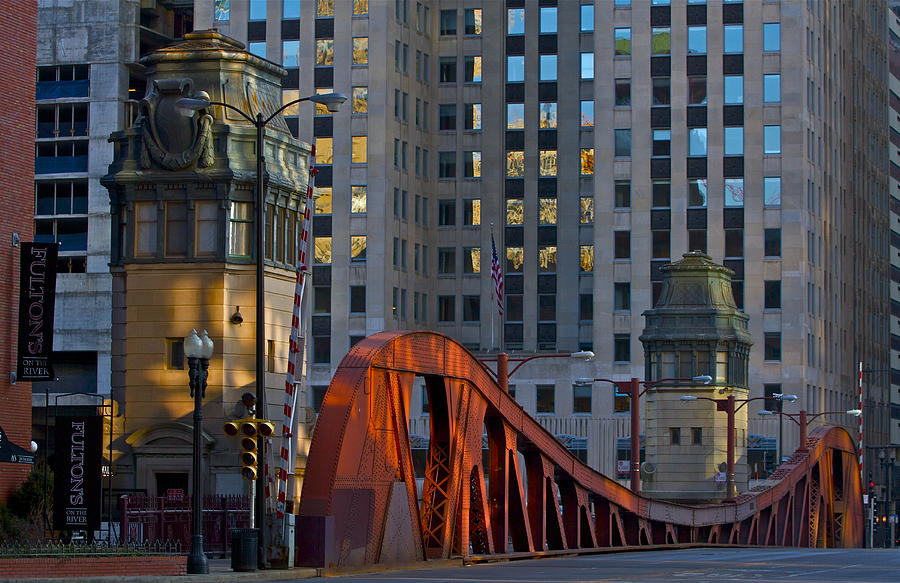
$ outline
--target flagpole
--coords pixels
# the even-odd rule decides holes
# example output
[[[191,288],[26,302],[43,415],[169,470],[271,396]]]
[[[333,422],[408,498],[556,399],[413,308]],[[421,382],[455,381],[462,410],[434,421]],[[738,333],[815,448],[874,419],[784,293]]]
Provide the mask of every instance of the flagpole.
[[[491,310],[491,316],[490,320],[491,326],[491,332],[490,349],[492,353],[495,347],[494,340],[494,321],[493,310]],[[493,246],[493,228],[494,224],[492,221],[490,224],[490,229],[492,244]],[[494,289],[492,284],[491,289],[492,300],[493,300],[495,293]],[[492,283],[493,285],[493,278]]]

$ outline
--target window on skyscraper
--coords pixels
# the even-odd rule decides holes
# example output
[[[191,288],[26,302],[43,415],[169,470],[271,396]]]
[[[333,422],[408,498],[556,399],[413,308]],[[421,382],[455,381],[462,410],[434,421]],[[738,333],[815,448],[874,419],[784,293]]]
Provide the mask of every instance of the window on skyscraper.
[[[594,219],[594,200],[592,196],[581,196],[579,199],[579,222],[582,224],[592,224]]]
[[[703,179],[688,179],[688,207],[706,207],[707,203],[707,181],[704,177]]]
[[[457,79],[457,66],[456,57],[440,57],[439,65],[440,83],[456,83]]]
[[[557,32],[557,8],[555,7],[540,7],[540,13],[539,32],[542,34],[552,34]]]
[[[624,106],[631,106],[631,78],[617,78],[615,81],[615,106],[623,107]]]
[[[367,162],[367,136],[351,136],[351,163],[358,164],[363,164]]]
[[[480,273],[481,267],[481,247],[463,247],[463,274],[476,274]]]
[[[525,9],[523,8],[507,9],[507,35],[520,35],[525,33]]]
[[[555,385],[549,384],[538,384],[536,387],[536,413],[555,413]]]
[[[476,322],[480,321],[480,296],[474,295],[462,295],[463,315],[463,321],[470,322]]]
[[[477,226],[481,224],[481,199],[465,199],[463,202],[463,225],[468,226]]]
[[[631,154],[631,129],[614,129],[614,155],[618,157],[629,157]]]
[[[356,16],[364,15],[368,14],[368,6],[369,0],[353,0],[353,15]]]
[[[368,112],[368,87],[352,87],[352,113],[357,114],[364,114]]]
[[[352,60],[352,64],[357,65],[363,65],[368,64],[368,37],[353,37]]]
[[[468,103],[464,105],[465,125],[465,130],[482,130],[481,108],[482,109],[481,103]]]
[[[557,102],[543,102],[539,104],[539,127],[543,129],[553,129],[557,127]]]
[[[482,56],[464,56],[465,66],[465,76],[464,81],[468,83],[480,83],[482,80]]]
[[[707,81],[706,77],[688,77],[688,105],[707,105]]]
[[[631,358],[630,345],[630,334],[614,334],[614,362],[630,362]]]
[[[594,245],[580,245],[579,250],[579,268],[581,272],[592,272],[594,268]]]
[[[266,20],[266,0],[249,0],[249,20]]]
[[[557,55],[553,54],[548,55],[539,55],[539,81],[557,81]]]
[[[631,53],[631,27],[626,28],[614,28],[614,37],[615,55],[619,56],[630,55]]]
[[[768,52],[776,52],[780,51],[780,23],[774,22],[776,23],[763,23],[763,51]]]
[[[525,166],[524,151],[507,151],[507,177],[512,178],[524,177]]]
[[[332,264],[332,237],[314,237],[314,264]]]
[[[456,265],[455,261],[456,251],[456,247],[438,247],[438,275],[452,275],[456,274]]]
[[[543,197],[538,199],[538,216],[540,225],[553,225],[557,224],[557,198]]]
[[[455,199],[440,199],[438,202],[438,226],[452,226],[456,224],[456,203]]]
[[[688,156],[707,156],[707,128],[688,128]]]
[[[744,152],[744,130],[743,126],[724,127],[724,154],[727,156],[742,156]]]
[[[671,51],[671,29],[668,27],[655,27],[651,29],[651,55],[668,55]]]
[[[631,257],[630,252],[630,231],[614,231],[614,259],[628,259]]]
[[[728,54],[743,53],[743,25],[724,25],[723,42],[723,52]]]
[[[631,185],[630,181],[616,181],[614,185],[614,204],[615,208],[629,208],[631,205]]]
[[[317,17],[334,17],[334,0],[317,0]]]
[[[440,27],[439,31],[442,36],[457,35],[457,13],[455,9],[450,9],[448,10],[441,10],[439,23]]]
[[[726,178],[724,181],[724,207],[743,207],[745,203],[744,178]]]
[[[313,311],[317,314],[327,314],[331,312],[331,288],[324,286],[316,286],[313,288],[314,294],[314,306]]]
[[[767,74],[763,76],[763,103],[773,103],[781,101],[781,78],[780,74]]]
[[[630,282],[614,282],[614,310],[619,311],[627,311],[631,309],[631,305]]]
[[[261,58],[266,58],[266,41],[261,41],[259,42],[248,42],[248,51],[253,54]]]
[[[724,229],[725,233],[725,249],[724,256],[725,258],[738,259],[743,258],[744,251],[743,240],[743,229]]]
[[[538,269],[539,273],[555,273],[557,270],[557,259],[558,247],[553,245],[538,246]]]
[[[584,80],[593,79],[594,77],[594,52],[582,52],[580,58],[580,78]]]
[[[594,8],[593,4],[582,4],[580,7],[580,32],[592,32],[594,29]]]
[[[539,176],[546,177],[557,175],[558,151],[556,150],[539,150]]]
[[[333,65],[334,55],[334,39],[318,39],[316,42],[316,66],[328,66]]]
[[[781,125],[766,125],[764,128],[763,143],[764,141],[764,154],[777,154],[781,153]]]
[[[781,177],[764,177],[764,206],[781,206]]]
[[[464,177],[469,178],[480,178],[482,169],[481,163],[482,159],[481,151],[468,151],[463,152],[464,164]]]
[[[367,186],[351,186],[351,214],[362,214],[367,212]]]
[[[651,208],[655,209],[666,208],[670,208],[671,204],[671,183],[667,181],[654,181],[652,184],[652,189]]]
[[[670,259],[670,230],[652,230],[652,259]]]
[[[582,148],[580,155],[580,175],[594,175],[594,162],[595,164],[594,148]]]
[[[688,26],[688,44],[687,51],[689,55],[693,54],[698,55],[706,54],[707,50],[707,35],[706,26]]]
[[[316,151],[316,164],[333,164],[333,138],[327,137],[320,137],[315,139]]]
[[[350,253],[352,262],[365,262],[366,256],[367,239],[366,235],[356,235],[351,236]]]
[[[654,129],[652,132],[652,156],[657,157],[667,157],[671,155],[671,129]]]
[[[781,257],[781,228],[766,228],[764,231],[764,255],[767,257]]]
[[[764,309],[781,309],[781,280],[766,280],[764,283]]]
[[[507,129],[524,129],[525,122],[524,119],[524,103],[507,103]]]
[[[482,8],[474,8],[472,9],[465,9],[464,15],[465,19],[465,35],[482,35]]]
[[[300,40],[288,40],[282,42],[282,65],[287,68],[299,67]]]
[[[724,105],[743,104],[743,75],[730,75],[728,76],[724,76]]]
[[[506,225],[520,225],[524,223],[524,204],[523,199],[517,198],[510,198],[506,200]]]
[[[439,178],[454,178],[456,175],[456,151],[445,151],[443,152],[439,152]]]
[[[669,77],[654,77],[652,80],[652,106],[668,106],[671,102],[671,82]]]
[[[781,361],[781,332],[766,332],[764,335],[764,360],[769,361]]]
[[[524,262],[524,247],[507,247],[506,252],[506,256],[507,260],[506,265],[506,273],[521,273]]]
[[[456,130],[456,123],[457,119],[456,112],[456,103],[451,103],[449,104],[439,104],[439,130],[444,131],[451,131]]]
[[[507,82],[522,82],[525,78],[525,56],[507,56]]]
[[[582,127],[593,127],[594,123],[594,104],[593,100],[586,100],[580,102],[581,107],[580,123]]]
[[[333,191],[332,187],[315,187],[315,214],[331,214],[333,207]]]
[[[443,295],[438,297],[438,322],[451,322],[455,321],[455,296],[447,296]]]

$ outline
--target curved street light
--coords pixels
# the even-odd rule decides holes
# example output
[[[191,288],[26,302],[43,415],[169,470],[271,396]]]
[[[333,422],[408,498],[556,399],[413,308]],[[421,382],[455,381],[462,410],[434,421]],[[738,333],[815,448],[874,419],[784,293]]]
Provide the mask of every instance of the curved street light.
[[[843,411],[827,411],[809,415],[806,410],[802,410],[798,413],[788,413],[781,411],[776,411],[762,410],[758,411],[758,415],[764,416],[773,415],[780,415],[788,418],[800,427],[800,437],[797,452],[804,452],[808,451],[806,444],[808,436],[808,423],[818,417],[831,414],[845,414],[858,417],[863,413],[860,409],[851,409]]]
[[[308,101],[325,105],[330,112],[337,112],[347,99],[345,95],[338,93],[312,95],[296,99],[284,104],[267,117],[260,111],[253,116],[228,103],[195,98],[182,98],[176,101],[175,106],[176,110],[183,115],[189,117],[198,111],[214,106],[220,106],[234,111],[256,127],[256,178],[255,183],[256,229],[255,235],[256,257],[256,320],[255,333],[256,337],[255,356],[256,391],[256,409],[258,418],[267,418],[267,403],[265,391],[265,297],[264,259],[265,219],[266,209],[264,191],[265,169],[265,126],[289,107],[301,102]],[[255,514],[260,525],[264,525],[264,518],[266,511],[265,497],[261,486],[254,491]],[[266,564],[266,529],[261,527],[259,539],[259,561],[262,566]]]
[[[509,390],[509,377],[519,370],[520,367],[526,363],[536,359],[547,358],[570,358],[582,360],[586,362],[592,360],[595,356],[592,351],[578,351],[569,353],[538,354],[526,357],[511,357],[505,352],[498,353],[496,357],[477,358],[483,364],[486,362],[497,362],[496,372],[485,365],[484,367],[497,382],[500,387],[507,393]],[[511,370],[508,369],[508,362],[512,362],[519,363]]]

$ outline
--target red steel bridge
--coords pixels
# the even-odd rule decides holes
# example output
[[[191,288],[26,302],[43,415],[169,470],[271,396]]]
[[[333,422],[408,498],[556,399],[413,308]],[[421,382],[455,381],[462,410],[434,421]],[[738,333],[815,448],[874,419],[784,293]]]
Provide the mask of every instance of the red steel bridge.
[[[440,558],[594,549],[603,547],[703,543],[813,547],[860,547],[863,539],[863,513],[861,485],[853,438],[841,427],[820,428],[810,434],[806,448],[781,465],[766,485],[719,504],[692,506],[645,498],[580,462],[496,383],[483,364],[454,339],[432,332],[380,332],[357,343],[342,361],[327,391],[314,432],[303,488],[297,532],[298,565],[336,567],[405,563]],[[422,492],[418,496],[408,433],[410,400],[415,377],[424,377],[430,405],[430,440]],[[490,451],[483,462],[482,438],[486,432]]]

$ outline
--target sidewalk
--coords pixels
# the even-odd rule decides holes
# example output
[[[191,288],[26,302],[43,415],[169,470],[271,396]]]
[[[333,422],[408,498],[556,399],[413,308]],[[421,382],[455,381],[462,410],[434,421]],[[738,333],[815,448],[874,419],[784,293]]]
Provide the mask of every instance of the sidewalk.
[[[209,574],[203,575],[171,575],[159,576],[149,575],[101,577],[29,578],[0,578],[0,583],[132,583],[196,583],[265,581],[306,579],[319,576],[319,570],[312,568],[301,568],[243,572],[232,572],[230,559],[209,559]]]

